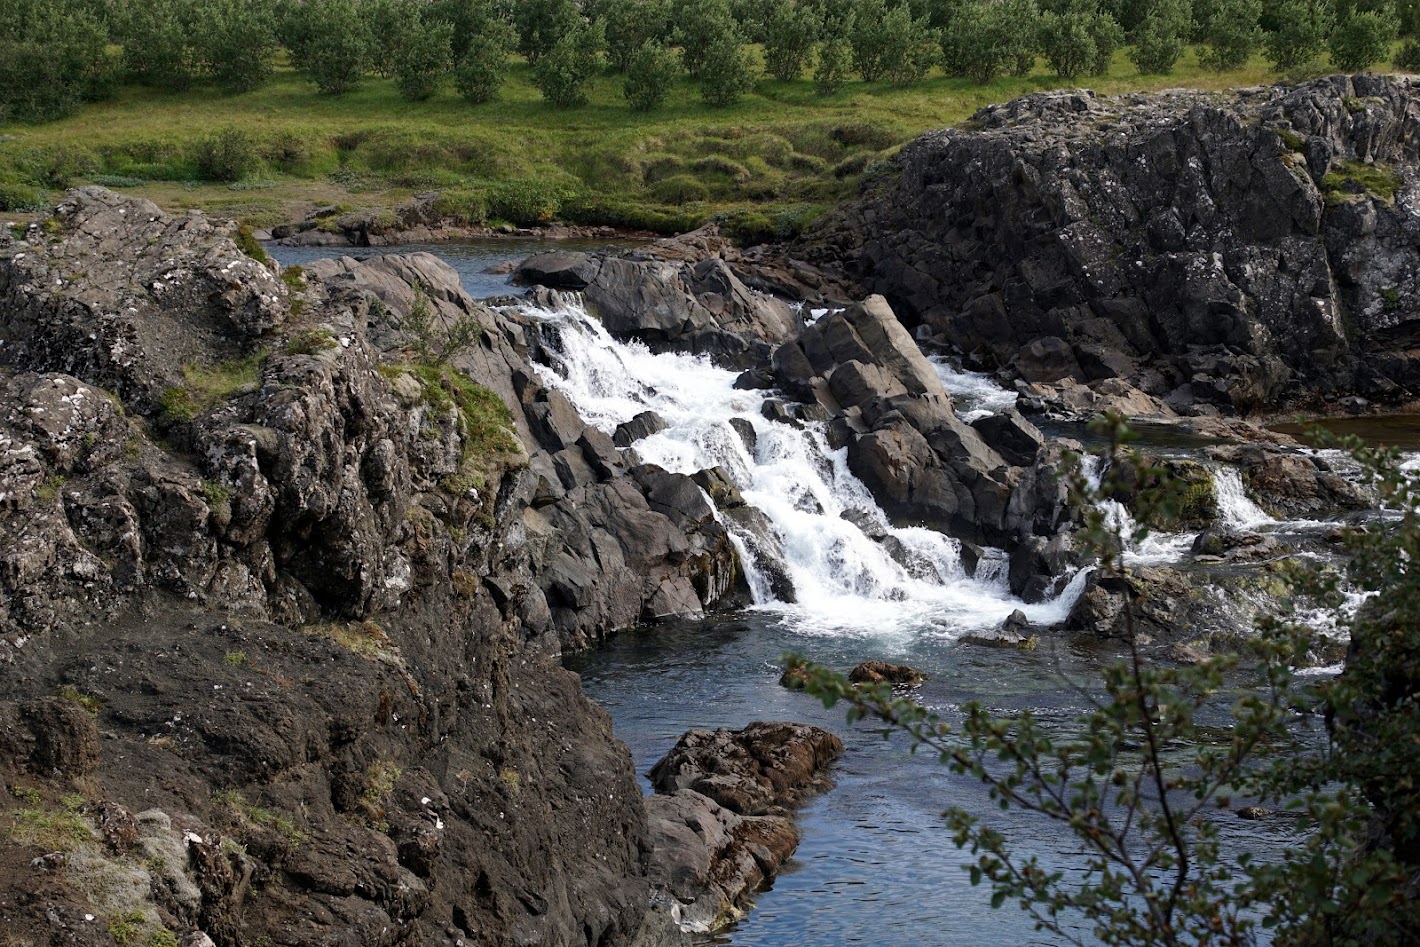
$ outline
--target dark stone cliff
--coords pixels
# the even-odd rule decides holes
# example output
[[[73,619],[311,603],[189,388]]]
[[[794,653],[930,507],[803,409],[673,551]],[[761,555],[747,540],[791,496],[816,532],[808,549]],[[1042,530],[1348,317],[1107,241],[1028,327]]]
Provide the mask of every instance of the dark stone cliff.
[[[700,613],[735,594],[735,560],[726,535],[690,479],[628,463],[533,373],[524,355],[537,341],[525,326],[472,302],[435,257],[330,262],[288,279],[237,249],[233,227],[88,189],[0,250],[0,771],[6,836],[0,844],[0,922],[17,942],[109,944],[200,930],[219,944],[621,944],[632,940],[648,907],[648,828],[628,753],[556,655],[643,617]],[[476,320],[478,343],[454,362],[498,399],[435,366],[416,365],[405,330],[418,283],[438,315]]]
[[[1420,375],[1412,350],[1420,315],[1420,197],[1414,169],[1420,157],[1420,102],[1412,80],[1360,75],[1233,93],[1176,92],[1103,98],[1086,91],[1043,93],[983,110],[962,127],[925,135],[904,149],[895,174],[877,182],[794,252],[855,277],[865,290],[885,294],[904,322],[995,369],[1005,369],[1027,382],[1122,380],[1184,412],[1247,412],[1349,395],[1394,402],[1415,397]]]

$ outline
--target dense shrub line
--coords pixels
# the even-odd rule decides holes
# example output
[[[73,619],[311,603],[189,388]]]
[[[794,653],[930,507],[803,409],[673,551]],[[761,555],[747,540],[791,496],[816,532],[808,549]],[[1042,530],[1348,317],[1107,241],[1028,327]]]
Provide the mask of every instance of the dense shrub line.
[[[1279,73],[1297,75],[1329,66],[1352,72],[1384,62],[1397,36],[1416,36],[1420,0],[176,0],[0,0],[0,118],[36,122],[64,115],[85,101],[101,98],[125,80],[179,91],[203,84],[232,95],[258,89],[270,78],[282,49],[320,91],[338,96],[373,74],[394,79],[402,96],[418,102],[452,87],[473,104],[496,100],[515,52],[533,66],[535,81],[549,104],[569,109],[587,102],[587,86],[608,69],[624,74],[627,103],[636,111],[656,108],[669,84],[683,72],[696,82],[706,104],[731,106],[762,76],[789,82],[810,73],[820,94],[831,95],[853,77],[907,87],[937,70],[984,84],[1003,74],[1025,75],[1042,59],[1062,81],[1103,73],[1122,45],[1142,73],[1169,73],[1191,43],[1207,68],[1234,69],[1262,50]],[[1394,58],[1398,68],[1414,68],[1420,49],[1413,37]]]

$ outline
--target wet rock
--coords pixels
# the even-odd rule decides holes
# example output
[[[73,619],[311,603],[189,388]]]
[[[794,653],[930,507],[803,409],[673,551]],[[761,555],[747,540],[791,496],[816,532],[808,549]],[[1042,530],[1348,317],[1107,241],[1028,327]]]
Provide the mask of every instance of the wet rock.
[[[654,411],[644,411],[635,416],[632,420],[618,425],[613,436],[614,445],[621,448],[629,447],[635,442],[664,430],[667,425],[663,418]]]
[[[842,751],[841,741],[825,731],[801,724],[760,722],[740,730],[688,731],[672,751],[649,772],[655,792],[646,802],[652,884],[670,900],[665,909],[680,931],[702,933],[721,929],[740,917],[755,893],[764,887],[798,846],[799,832],[785,813],[809,795],[829,785],[823,771]]]
[[[648,775],[657,793],[671,793],[688,788],[709,797],[734,812],[744,815],[758,815],[781,810],[828,786],[823,770],[842,753],[842,742],[831,733],[809,725],[757,721],[738,731],[725,730],[689,730],[669,753],[651,769]]]
[[[1250,561],[1275,558],[1288,552],[1288,548],[1273,536],[1254,532],[1235,530],[1219,524],[1207,529],[1196,537],[1191,547],[1194,555],[1201,558],[1205,557],[1233,561]]]
[[[1270,810],[1260,806],[1244,806],[1237,809],[1236,813],[1239,818],[1246,820],[1260,820],[1269,817],[1271,814]]]
[[[960,640],[965,643],[979,646],[1001,648],[1014,648],[1022,650],[1034,650],[1038,644],[1034,629],[1024,612],[1016,608],[1003,622],[1001,626],[995,629],[984,629],[963,635]]]
[[[849,681],[854,684],[873,684],[884,683],[912,687],[919,685],[927,679],[927,674],[905,665],[892,664],[880,661],[865,661],[856,666],[849,672]]]
[[[545,286],[553,289],[577,291],[585,290],[595,279],[600,268],[599,261],[587,253],[562,251],[553,251],[532,256],[518,264],[514,272],[517,279],[521,283]]]
[[[739,436],[746,450],[751,457],[755,456],[758,440],[757,433],[752,423],[747,419],[740,417],[733,417],[729,422],[731,426]]]
[[[1034,464],[1044,443],[1044,437],[1036,426],[1027,420],[1014,408],[999,414],[990,415],[973,422],[971,426],[982,438],[988,446],[1002,456],[1005,461],[1013,466],[1028,467]]]
[[[670,794],[656,794],[646,800],[651,883],[674,899],[668,913],[680,931],[691,933],[707,933],[720,930],[742,917],[756,893],[763,888],[797,847],[800,835],[790,819],[780,816],[741,816],[698,792],[684,790]]]
[[[1240,467],[1248,495],[1271,515],[1289,519],[1329,519],[1340,514],[1370,508],[1371,502],[1362,489],[1333,471],[1323,458],[1255,445],[1217,448],[1210,452],[1215,458]]]

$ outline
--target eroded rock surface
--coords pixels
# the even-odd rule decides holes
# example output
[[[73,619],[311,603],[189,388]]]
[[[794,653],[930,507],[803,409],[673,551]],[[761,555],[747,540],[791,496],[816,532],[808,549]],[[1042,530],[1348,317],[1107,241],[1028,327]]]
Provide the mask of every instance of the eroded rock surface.
[[[641,618],[699,613],[730,595],[737,570],[727,537],[691,479],[632,464],[537,378],[524,356],[536,342],[519,322],[471,302],[452,270],[429,255],[313,264],[300,279],[241,253],[228,226],[87,188],[74,194],[45,225],[0,247],[0,654],[7,683],[0,704],[0,763],[6,823],[19,826],[0,847],[0,913],[13,938],[103,944],[111,919],[219,944],[629,944],[647,912],[649,835],[629,756],[556,655]],[[419,284],[440,314],[476,321],[479,342],[450,368],[420,363],[406,322]]]
[[[1413,397],[1419,377],[1409,343],[1420,315],[1420,275],[1413,252],[1420,235],[1414,168],[1420,151],[1420,104],[1411,79],[1358,75],[1224,94],[1184,91],[1106,98],[1081,90],[1042,93],[984,109],[961,127],[927,134],[904,149],[896,176],[886,177],[798,248],[801,256],[857,279],[866,290],[884,294],[903,318],[987,367],[1008,369],[1025,384],[1073,386],[1079,407],[1103,401],[1095,391],[1105,379],[1127,386],[1116,393],[1150,414],[1250,411],[1353,393],[1394,402]]]

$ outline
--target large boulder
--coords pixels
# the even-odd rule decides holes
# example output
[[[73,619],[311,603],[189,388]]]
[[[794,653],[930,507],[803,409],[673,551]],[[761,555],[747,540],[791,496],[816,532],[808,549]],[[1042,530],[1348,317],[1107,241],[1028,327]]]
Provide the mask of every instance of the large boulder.
[[[898,175],[883,175],[857,203],[842,207],[791,251],[886,296],[907,324],[1030,384],[1067,386],[1083,401],[1092,383],[1114,378],[1179,412],[1249,412],[1276,407],[1289,400],[1355,393],[1396,402],[1412,396],[1420,376],[1408,339],[1420,314],[1420,267],[1415,266],[1420,220],[1413,212],[1420,109],[1413,78],[1366,75],[1326,77],[1295,86],[1260,87],[1227,94],[1187,90],[1105,97],[1081,89],[1040,93],[983,109],[961,126],[925,135],[902,150]]]

